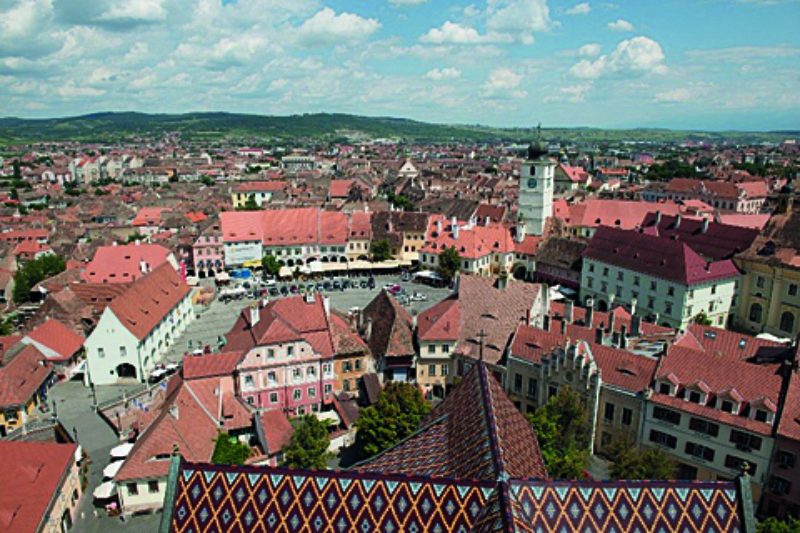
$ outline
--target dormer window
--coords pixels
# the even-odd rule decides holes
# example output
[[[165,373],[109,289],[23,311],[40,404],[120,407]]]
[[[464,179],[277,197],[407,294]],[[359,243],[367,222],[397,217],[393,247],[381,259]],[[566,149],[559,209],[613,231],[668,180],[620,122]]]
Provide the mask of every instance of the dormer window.
[[[671,384],[667,382],[660,382],[659,385],[659,393],[667,395],[673,395],[673,388]]]
[[[702,396],[700,392],[696,391],[690,391],[689,393],[688,400],[693,403],[700,404],[701,402]]]
[[[723,400],[721,404],[721,410],[722,410],[729,413],[733,413],[734,409],[734,405],[732,401],[727,400]]]
[[[764,410],[760,409],[756,409],[755,412],[754,418],[758,421],[763,422],[769,422],[770,413]]]

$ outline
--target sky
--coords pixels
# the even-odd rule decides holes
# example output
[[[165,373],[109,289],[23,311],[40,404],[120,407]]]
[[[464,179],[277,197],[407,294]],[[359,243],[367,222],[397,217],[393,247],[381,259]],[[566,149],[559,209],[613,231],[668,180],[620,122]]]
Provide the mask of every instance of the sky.
[[[321,112],[403,117],[432,122],[519,126],[654,127],[721,130],[800,130],[800,0],[637,0],[633,1],[473,0],[447,2],[440,0],[0,0],[0,116],[57,117],[104,111],[180,112],[221,111],[280,115]]]

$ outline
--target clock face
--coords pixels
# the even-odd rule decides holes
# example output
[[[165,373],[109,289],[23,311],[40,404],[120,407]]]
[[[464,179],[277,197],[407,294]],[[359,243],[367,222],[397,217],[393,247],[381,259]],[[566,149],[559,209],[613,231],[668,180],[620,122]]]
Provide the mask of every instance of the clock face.
[[[537,180],[534,178],[529,178],[527,184],[529,189],[530,188],[536,188],[537,186]]]

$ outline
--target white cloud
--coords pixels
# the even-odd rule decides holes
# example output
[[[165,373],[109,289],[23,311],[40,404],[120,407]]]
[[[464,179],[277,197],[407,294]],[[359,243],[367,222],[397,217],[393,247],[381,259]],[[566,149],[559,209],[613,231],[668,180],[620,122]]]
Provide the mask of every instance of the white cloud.
[[[590,13],[591,7],[588,2],[584,2],[577,4],[572,7],[565,10],[565,14],[570,15],[584,15]]]
[[[473,27],[449,21],[445,21],[440,28],[432,28],[425,34],[420,37],[420,42],[435,44],[473,44],[487,42],[487,36],[482,35]]]
[[[613,31],[622,32],[629,32],[634,30],[634,25],[625,19],[620,18],[616,20],[608,23],[607,27]]]
[[[493,99],[523,98],[527,96],[527,92],[518,88],[524,78],[523,75],[509,68],[502,67],[493,69],[482,88],[481,95],[488,98]]]
[[[688,101],[692,98],[692,94],[690,90],[686,88],[677,88],[671,90],[665,91],[655,94],[654,98],[656,102],[675,103]]]
[[[588,94],[591,90],[593,86],[593,82],[587,82],[559,88],[558,94],[545,97],[545,103],[556,102],[562,101],[572,103],[581,103],[585,101]]]
[[[590,43],[580,47],[578,50],[578,55],[582,57],[594,57],[600,54],[601,50],[600,44],[596,43]]]
[[[460,77],[462,73],[459,69],[452,67],[446,67],[444,68],[435,68],[428,71],[424,76],[427,80],[428,79],[436,81],[456,79]]]
[[[95,97],[102,95],[106,92],[104,90],[83,86],[78,86],[74,83],[71,82],[56,89],[56,95],[66,98]]]
[[[534,40],[534,32],[548,31],[553,25],[549,15],[549,10],[546,0],[488,0],[487,16],[488,16],[486,25],[488,33],[505,36],[523,44],[532,44]]]
[[[423,4],[429,0],[389,0],[389,3],[394,6],[413,6]]]
[[[621,41],[610,54],[605,54],[592,61],[585,59],[572,66],[569,72],[574,76],[580,78],[592,79],[611,74],[628,75],[640,75],[648,73],[662,74],[667,71],[664,61],[664,53],[659,43],[644,36],[639,36],[627,40]]]
[[[366,39],[382,26],[377,19],[367,19],[356,14],[344,12],[337,15],[331,8],[325,7],[310,18],[303,22],[298,29],[300,40],[303,44],[314,46],[345,44],[362,41]]]
[[[111,24],[130,25],[153,23],[166,20],[166,11],[162,4],[162,0],[118,0],[113,4],[104,12],[94,19],[97,21]]]
[[[23,0],[16,5],[4,11],[0,11],[0,57],[38,58],[49,54],[59,49],[61,45],[57,37],[50,27],[53,16],[52,4],[51,0]]]

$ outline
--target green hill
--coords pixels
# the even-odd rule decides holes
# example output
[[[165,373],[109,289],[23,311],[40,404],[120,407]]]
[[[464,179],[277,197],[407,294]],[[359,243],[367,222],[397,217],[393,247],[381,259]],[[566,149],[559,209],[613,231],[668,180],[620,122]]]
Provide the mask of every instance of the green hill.
[[[224,113],[150,114],[130,112],[115,113],[98,113],[75,117],[38,119],[0,118],[0,144],[57,141],[108,142],[141,138],[155,138],[167,133],[179,132],[184,139],[206,141],[227,139],[254,143],[293,140],[329,140],[390,138],[408,141],[446,142],[451,141],[525,141],[533,136],[533,129],[511,128],[495,128],[478,125],[460,125],[432,124],[407,119],[320,113],[286,116],[270,116]],[[797,137],[799,132],[710,132],[649,129],[609,130],[593,128],[553,128],[544,130],[545,139],[563,141],[605,142],[634,141],[675,142],[690,140],[715,142],[726,140],[737,142],[779,142],[787,137]]]

